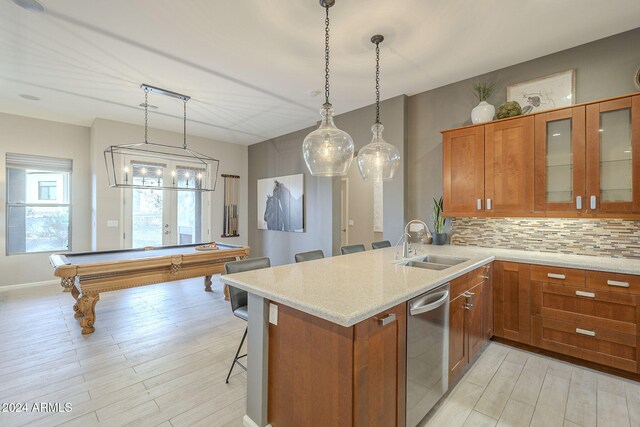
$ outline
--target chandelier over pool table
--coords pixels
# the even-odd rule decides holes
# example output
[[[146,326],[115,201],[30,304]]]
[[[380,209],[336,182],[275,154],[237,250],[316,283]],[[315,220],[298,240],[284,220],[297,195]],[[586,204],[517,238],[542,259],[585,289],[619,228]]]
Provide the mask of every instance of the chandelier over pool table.
[[[187,191],[215,191],[219,165],[219,160],[189,149],[187,145],[186,126],[187,121],[186,104],[191,97],[149,85],[141,84],[145,94],[144,109],[145,113],[144,142],[120,145],[113,145],[106,148],[104,152],[105,163],[110,187],[178,190]],[[149,142],[148,135],[148,96],[149,92],[166,95],[183,101],[183,140],[181,146]]]

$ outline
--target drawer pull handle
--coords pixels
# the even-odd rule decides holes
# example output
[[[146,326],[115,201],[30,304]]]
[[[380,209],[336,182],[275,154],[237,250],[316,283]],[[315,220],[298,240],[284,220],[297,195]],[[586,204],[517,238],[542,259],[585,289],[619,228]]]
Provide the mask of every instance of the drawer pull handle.
[[[607,284],[610,286],[614,286],[618,287],[629,288],[629,286],[630,286],[628,282],[624,282],[612,280],[607,280]]]
[[[563,274],[549,273],[547,275],[549,278],[558,279],[564,280],[567,277]]]
[[[580,291],[576,291],[575,294],[578,296],[586,297],[591,298],[595,298],[595,293],[589,292]]]
[[[378,323],[379,322],[381,326],[385,326],[396,321],[396,315],[393,313],[391,313],[389,314],[383,318],[378,319]]]
[[[595,337],[596,334],[595,331],[592,331],[579,328],[576,328],[576,333],[593,337]]]

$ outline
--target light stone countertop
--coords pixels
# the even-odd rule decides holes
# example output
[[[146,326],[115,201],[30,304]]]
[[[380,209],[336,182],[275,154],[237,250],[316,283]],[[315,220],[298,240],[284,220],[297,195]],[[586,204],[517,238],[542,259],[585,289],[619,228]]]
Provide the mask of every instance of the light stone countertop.
[[[415,259],[431,254],[470,258],[466,262],[438,271],[405,266],[395,260],[395,248],[388,248],[347,255],[330,257],[323,259],[222,276],[221,280],[225,283],[343,326],[348,327],[432,289],[494,260],[508,261],[623,273],[640,275],[640,260],[586,256],[450,245],[441,246],[415,245],[419,249]]]

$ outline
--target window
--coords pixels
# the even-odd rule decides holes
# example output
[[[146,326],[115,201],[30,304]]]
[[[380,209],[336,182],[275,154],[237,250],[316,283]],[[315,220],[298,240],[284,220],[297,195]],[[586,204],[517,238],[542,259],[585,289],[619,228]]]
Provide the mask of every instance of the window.
[[[7,153],[6,158],[7,198],[7,239],[6,246],[7,254],[13,254],[70,250],[71,210],[70,184],[72,169],[72,160]]]
[[[44,201],[56,200],[57,194],[56,195],[57,181],[38,181],[38,188],[39,200]]]

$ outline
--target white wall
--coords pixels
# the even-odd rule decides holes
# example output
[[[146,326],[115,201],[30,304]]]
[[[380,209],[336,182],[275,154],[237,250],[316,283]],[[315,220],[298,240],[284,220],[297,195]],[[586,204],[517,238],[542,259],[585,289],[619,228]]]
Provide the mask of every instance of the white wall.
[[[123,190],[109,187],[104,162],[104,149],[111,145],[116,145],[142,142],[144,138],[144,130],[142,126],[102,119],[95,119],[91,129],[91,155],[93,191],[91,197],[91,214],[93,230],[91,240],[92,250],[105,250],[122,248],[124,227],[122,203],[123,197]],[[215,141],[188,135],[187,141],[189,148],[218,159],[220,163],[217,190],[211,194],[211,240],[222,241],[237,244],[247,244],[247,177],[248,151],[246,146]],[[240,175],[239,197],[240,237],[220,239],[223,230],[222,222],[224,199],[222,174]],[[182,142],[182,134],[149,128],[149,142],[180,146]],[[107,220],[118,220],[119,227],[107,227]]]
[[[140,142],[144,132],[141,126],[100,119],[96,119],[91,128],[2,113],[0,114],[0,237],[3,247],[0,251],[0,269],[3,273],[0,279],[0,286],[55,280],[49,261],[49,253],[26,254],[6,256],[5,246],[6,232],[6,178],[5,157],[7,152],[73,159],[72,192],[72,252],[122,248],[122,197],[121,190],[108,187],[103,153],[106,146]],[[190,148],[220,160],[219,174],[233,174],[241,176],[239,190],[240,238],[221,239],[224,196],[222,178],[218,177],[218,190],[211,194],[211,239],[230,243],[247,244],[247,179],[248,151],[246,146],[215,141],[203,138],[188,136],[188,143]],[[182,134],[150,129],[150,140],[160,143],[181,145]],[[107,220],[118,219],[119,228],[106,228]]]
[[[6,177],[5,158],[7,152],[72,159],[73,163],[72,188],[72,251],[90,250],[90,234],[91,225],[89,200],[91,188],[90,181],[89,150],[90,128],[8,114],[0,113],[0,238],[2,245],[0,252],[0,269],[2,273],[0,280],[0,286],[43,281],[55,279],[48,259],[49,253],[6,255]]]

